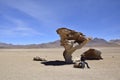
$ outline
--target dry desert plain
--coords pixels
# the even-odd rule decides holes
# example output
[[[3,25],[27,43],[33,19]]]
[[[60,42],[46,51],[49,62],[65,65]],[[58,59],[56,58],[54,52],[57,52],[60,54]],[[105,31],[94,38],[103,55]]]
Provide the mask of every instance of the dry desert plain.
[[[73,64],[63,64],[64,59],[62,55],[62,53],[64,49],[62,48],[58,49],[60,48],[38,49],[0,49],[0,80],[120,80],[120,47],[98,47],[94,49],[96,49],[100,50],[102,53],[103,60],[87,60],[88,63],[91,68],[90,69],[84,68],[86,69],[74,68],[73,69]],[[78,50],[74,52],[73,56],[73,60],[75,60],[79,59],[80,55],[81,54],[85,51],[89,49],[90,48],[85,47],[83,48]],[[33,57],[35,57],[36,56],[40,56],[41,58],[45,58],[49,64],[47,65],[44,64],[40,61],[33,61]],[[58,63],[54,63],[57,62],[58,59]]]

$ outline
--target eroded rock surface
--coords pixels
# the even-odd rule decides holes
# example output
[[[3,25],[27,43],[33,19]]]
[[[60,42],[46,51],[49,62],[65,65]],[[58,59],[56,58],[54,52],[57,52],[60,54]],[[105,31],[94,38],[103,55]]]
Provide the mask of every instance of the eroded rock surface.
[[[55,31],[59,34],[60,38],[61,46],[63,46],[65,49],[63,53],[63,57],[64,57],[66,63],[73,63],[72,59],[72,55],[75,50],[80,49],[91,40],[91,38],[87,38],[83,33],[79,32],[66,28],[60,28]]]
[[[102,52],[98,50],[94,49],[90,49],[86,51],[80,56],[84,56],[86,58],[84,59],[91,60],[98,60],[103,59],[101,56]]]

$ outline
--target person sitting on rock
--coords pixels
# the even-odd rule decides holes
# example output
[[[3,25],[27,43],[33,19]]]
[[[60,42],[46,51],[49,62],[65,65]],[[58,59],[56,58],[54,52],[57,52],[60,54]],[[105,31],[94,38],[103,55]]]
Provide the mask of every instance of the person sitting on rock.
[[[89,68],[90,68],[87,62],[85,62],[85,58],[84,55],[81,55],[80,62],[81,60],[80,64],[79,62],[80,68],[85,68],[85,63],[88,69]]]

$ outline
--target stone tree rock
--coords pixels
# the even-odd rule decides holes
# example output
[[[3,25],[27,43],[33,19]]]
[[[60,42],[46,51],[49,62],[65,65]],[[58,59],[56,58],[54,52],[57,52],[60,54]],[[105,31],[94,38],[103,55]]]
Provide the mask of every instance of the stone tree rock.
[[[83,33],[74,31],[74,30],[69,29],[65,28],[60,28],[56,30],[57,34],[59,34],[60,38],[61,38],[60,43],[61,41],[61,47],[62,45],[65,49],[63,53],[63,57],[64,57],[66,63],[73,63],[72,59],[72,55],[75,50],[80,49],[91,40],[91,38],[87,38]]]

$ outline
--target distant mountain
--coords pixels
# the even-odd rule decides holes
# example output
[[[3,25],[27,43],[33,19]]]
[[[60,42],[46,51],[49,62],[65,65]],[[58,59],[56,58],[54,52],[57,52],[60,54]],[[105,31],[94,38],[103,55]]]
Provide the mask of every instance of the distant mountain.
[[[29,48],[27,49],[34,48],[59,48],[63,46],[60,46],[60,40],[57,40],[55,41],[47,43],[37,44],[21,45],[16,45],[4,43],[0,43],[0,49],[5,48],[27,48],[25,49]],[[97,38],[95,38],[89,42],[86,46],[87,47],[120,47],[120,39],[107,41],[103,39]]]
[[[35,44],[23,45],[16,45],[4,43],[0,43],[0,49],[9,48],[9,49],[16,48],[23,48],[27,49],[34,48],[57,48],[62,46],[60,46],[60,42],[61,41],[57,40],[53,42],[39,44]]]
[[[109,43],[112,43],[120,45],[120,39],[114,39],[109,41],[111,42]]]
[[[2,43],[0,43],[0,48],[8,48],[14,45],[11,44],[3,43]]]
[[[91,47],[95,46],[98,47],[103,47],[101,46],[106,47],[119,47],[120,45],[116,44],[117,43],[112,43],[109,41],[107,41],[103,39],[97,38],[95,38],[89,42],[86,46]]]

